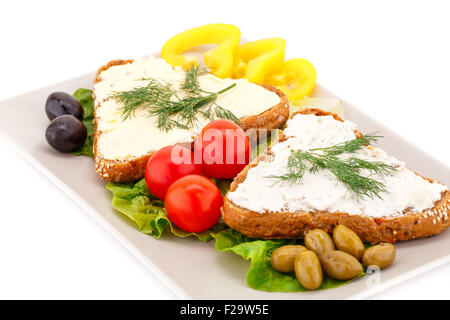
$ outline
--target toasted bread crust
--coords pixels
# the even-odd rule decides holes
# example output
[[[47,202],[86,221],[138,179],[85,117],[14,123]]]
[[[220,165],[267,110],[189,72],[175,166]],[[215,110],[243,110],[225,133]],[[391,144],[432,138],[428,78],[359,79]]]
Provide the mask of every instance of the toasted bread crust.
[[[97,118],[96,111],[99,105],[95,105],[94,112],[94,123],[95,127],[94,136],[94,146],[93,144],[95,165],[96,170],[102,179],[113,182],[124,182],[137,180],[144,176],[146,165],[149,159],[157,150],[140,157],[129,160],[114,160],[104,159],[98,151],[97,144],[102,132],[97,129]],[[240,125],[244,130],[251,129],[267,129],[267,130],[279,128],[285,124],[289,116],[289,102],[287,96],[279,90],[274,87],[266,85],[261,85],[266,89],[276,93],[280,98],[280,103],[258,115],[244,117],[240,119]],[[114,60],[99,68],[94,80],[94,84],[102,80],[100,74],[104,71],[113,66],[131,63],[134,60]]]
[[[268,130],[281,128],[285,124],[289,117],[289,101],[286,95],[281,91],[273,86],[267,85],[262,84],[261,86],[270,91],[274,92],[279,96],[280,100],[278,104],[258,115],[254,115],[245,117],[239,119],[239,124],[244,131],[251,129],[263,129]]]
[[[342,224],[348,227],[358,234],[364,242],[372,243],[402,241],[427,237],[441,233],[449,226],[450,222],[448,218],[450,209],[450,194],[448,190],[442,193],[441,199],[434,204],[433,208],[419,213],[409,213],[407,209],[402,216],[375,218],[366,216],[354,215],[343,212],[316,211],[312,212],[301,211],[291,212],[272,212],[260,213],[237,206],[228,198],[229,192],[236,190],[239,184],[245,180],[250,169],[256,166],[265,155],[263,154],[251,163],[236,177],[231,185],[230,190],[225,197],[222,212],[224,220],[227,225],[249,237],[267,239],[288,239],[303,238],[305,233],[312,229],[319,228],[331,233],[337,224]],[[305,114],[332,115],[338,120],[342,121],[338,116],[316,109],[308,109],[299,112]],[[432,183],[432,179],[424,178]]]

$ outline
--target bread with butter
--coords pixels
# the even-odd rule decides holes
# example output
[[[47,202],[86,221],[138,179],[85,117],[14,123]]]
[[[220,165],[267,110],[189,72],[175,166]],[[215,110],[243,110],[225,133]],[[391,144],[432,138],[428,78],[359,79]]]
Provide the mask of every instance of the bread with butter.
[[[303,179],[304,186],[288,185],[284,187],[264,180],[269,179],[270,169],[277,171],[282,167],[278,162],[276,168],[272,168],[270,163],[282,153],[274,154],[274,150],[281,150],[281,144],[290,144],[286,148],[297,142],[295,136],[290,140],[289,131],[291,120],[297,116],[317,117],[316,121],[323,122],[319,117],[326,117],[328,122],[345,123],[337,115],[317,109],[307,109],[291,115],[290,119],[278,142],[268,148],[265,153],[254,160],[235,178],[228,193],[226,194],[222,211],[224,221],[232,228],[249,237],[267,239],[288,239],[303,238],[307,231],[319,228],[331,233],[337,224],[343,224],[357,233],[363,241],[370,243],[401,241],[426,237],[441,233],[449,226],[450,202],[450,192],[446,186],[424,177],[404,167],[400,171],[410,179],[403,182],[412,186],[404,186],[402,180],[393,174],[392,178],[387,178],[387,183],[398,184],[393,190],[402,194],[384,195],[388,199],[382,200],[393,202],[384,204],[380,199],[349,202],[353,195],[342,191],[339,182],[333,180],[331,184],[319,185],[311,190],[305,189],[310,182],[334,178],[326,172],[322,176]],[[308,127],[305,121],[303,131],[304,136],[309,132],[320,135],[315,126]],[[319,200],[321,194],[331,202],[325,204]],[[361,133],[354,128],[354,137],[360,137]],[[332,128],[334,136],[338,135],[338,131]],[[346,128],[347,135],[353,127]],[[261,170],[266,166],[268,171]],[[428,194],[428,198],[421,198]],[[309,201],[303,197],[310,197]],[[404,190],[397,189],[403,186]],[[347,203],[341,200],[348,199]],[[335,195],[340,193],[340,198]]]
[[[131,74],[134,70],[124,70],[111,76],[113,80],[105,81],[106,74],[114,68],[125,66],[131,66],[134,62],[143,64],[148,63],[154,63],[156,68],[167,69],[164,61],[153,61],[147,62],[143,59],[137,60],[114,60],[99,69],[95,78],[93,94],[95,103],[94,112],[94,123],[95,127],[94,138],[94,150],[95,168],[102,179],[114,182],[124,182],[137,180],[143,177],[148,159],[158,150],[164,146],[162,133],[154,131],[155,135],[150,132],[153,128],[136,125],[135,132],[130,133],[128,141],[124,138],[124,134],[107,137],[109,128],[123,126],[120,113],[117,109],[107,115],[106,110],[111,108],[111,98],[102,92],[117,84],[120,86],[121,81]],[[271,98],[276,97],[276,103],[256,114],[251,114],[239,117],[240,125],[244,130],[251,129],[272,129],[279,128],[284,125],[289,116],[289,102],[284,93],[274,87],[263,85],[264,91],[271,94]],[[147,139],[149,148],[133,153],[133,142],[138,139]],[[244,83],[250,91],[255,92],[262,87],[249,83]],[[191,143],[195,137],[195,133],[188,137],[184,136],[181,143]],[[107,153],[103,146],[108,137],[111,145]],[[217,86],[214,82],[226,81],[212,76],[212,83]],[[240,104],[244,107],[251,107],[251,100]],[[176,138],[167,141],[167,146],[178,142]],[[156,140],[160,143],[153,149],[150,144]],[[244,95],[246,87],[236,93],[238,95]],[[145,141],[140,143],[140,148],[148,146]],[[244,80],[237,80],[225,79],[229,81],[246,81]],[[112,118],[105,121],[106,116]],[[223,106],[227,108],[226,101]],[[229,95],[233,94],[230,89]],[[149,121],[147,116],[145,121]]]

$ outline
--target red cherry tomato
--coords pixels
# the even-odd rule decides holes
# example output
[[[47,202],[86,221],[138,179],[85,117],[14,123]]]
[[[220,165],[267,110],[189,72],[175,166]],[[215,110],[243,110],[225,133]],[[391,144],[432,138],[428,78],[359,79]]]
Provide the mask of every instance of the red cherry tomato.
[[[202,158],[202,171],[205,176],[214,178],[223,179],[233,178],[249,163],[250,155],[250,146],[249,139],[244,130],[234,123],[228,120],[215,120],[204,127],[201,133],[197,138],[194,145],[196,157],[200,154]]]
[[[151,157],[147,164],[145,172],[145,177],[146,183],[151,193],[160,199],[164,200],[167,190],[172,183],[182,177],[191,174],[201,174],[201,164],[194,164],[194,154],[191,150],[179,145],[163,147]]]
[[[176,225],[183,230],[189,232],[201,232],[209,229],[216,225],[220,218],[221,214],[220,209],[223,204],[223,199],[220,191],[216,185],[207,178],[199,175],[188,175],[174,182],[168,189],[165,200],[165,206],[169,219]]]

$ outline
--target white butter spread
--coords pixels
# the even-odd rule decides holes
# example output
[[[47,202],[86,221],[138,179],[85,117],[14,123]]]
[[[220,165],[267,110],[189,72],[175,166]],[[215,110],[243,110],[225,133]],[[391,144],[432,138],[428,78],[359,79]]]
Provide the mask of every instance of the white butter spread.
[[[114,160],[120,159],[125,160],[138,157],[171,144],[190,142],[210,120],[199,118],[194,129],[189,130],[176,128],[167,132],[156,127],[157,117],[149,117],[145,108],[138,108],[132,116],[123,121],[121,115],[121,105],[109,97],[115,92],[130,90],[137,87],[145,86],[147,82],[141,78],[154,78],[162,82],[171,83],[177,91],[184,78],[184,71],[180,68],[174,68],[162,59],[147,57],[149,58],[136,59],[133,63],[111,67],[100,74],[101,81],[94,85],[95,104],[101,106],[96,109],[97,128],[102,132],[97,144],[98,151],[105,159]],[[199,77],[199,84],[204,91],[216,92],[236,82],[235,87],[219,95],[216,101],[218,105],[230,111],[238,118],[253,115],[257,115],[278,104],[281,100],[276,94],[246,80],[221,79],[209,74]]]
[[[307,170],[301,182],[292,184],[286,182],[274,184],[277,180],[268,177],[273,175],[278,176],[288,173],[287,163],[291,150],[305,150],[316,148],[329,147],[355,138],[355,124],[349,121],[341,122],[330,116],[319,116],[298,114],[287,122],[287,128],[283,131],[287,139],[272,146],[272,156],[268,159],[260,161],[257,166],[249,169],[246,180],[239,184],[235,191],[229,193],[228,197],[235,205],[261,213],[266,212],[274,212],[313,211],[320,210],[378,217],[401,215],[406,208],[413,212],[419,212],[433,207],[435,202],[441,198],[441,193],[445,191],[447,187],[437,182],[431,183],[406,168],[404,163],[387,154],[381,149],[371,146],[366,147],[355,154],[339,156],[344,157],[354,156],[369,161],[378,161],[387,163],[397,168],[391,175],[381,178],[372,174],[371,178],[381,181],[385,184],[387,192],[381,193],[381,199],[376,197],[360,199],[332,174],[329,170],[321,169],[315,174],[311,173]],[[368,176],[368,172],[361,171],[360,174]]]

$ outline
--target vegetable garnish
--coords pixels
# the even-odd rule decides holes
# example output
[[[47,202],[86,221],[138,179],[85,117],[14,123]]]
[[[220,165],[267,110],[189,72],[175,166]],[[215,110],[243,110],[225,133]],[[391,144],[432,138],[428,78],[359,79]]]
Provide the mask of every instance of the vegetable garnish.
[[[372,134],[368,134],[361,137],[351,140],[326,148],[316,148],[305,151],[301,150],[293,151],[288,159],[288,173],[281,176],[268,176],[279,180],[275,183],[282,182],[297,183],[301,181],[307,168],[312,173],[317,173],[319,169],[327,169],[332,172],[335,176],[360,198],[368,197],[372,198],[376,196],[381,199],[381,193],[386,191],[386,186],[381,182],[359,174],[359,169],[364,169],[381,177],[391,174],[397,168],[385,163],[376,161],[372,162],[353,157],[342,159],[338,158],[337,155],[354,153],[370,143],[375,142],[382,137]],[[305,165],[309,162],[309,168]]]
[[[135,183],[113,183],[109,182],[105,187],[112,192],[113,196],[112,204],[114,208],[134,222],[141,233],[150,235],[157,239],[161,237],[164,233],[170,233],[178,237],[183,237],[193,236],[204,242],[212,240],[212,233],[216,233],[228,228],[224,223],[219,223],[209,230],[203,232],[197,233],[183,231],[171,222],[165,209],[163,201],[156,198],[148,189],[144,178]],[[228,189],[229,186],[222,185],[222,188]]]
[[[231,121],[220,119],[211,122],[205,126],[197,137],[194,143],[194,152],[201,155],[202,163],[202,173],[209,178],[228,179],[232,179],[238,175],[250,161],[250,143],[249,138],[241,127]]]
[[[239,46],[240,38],[240,31],[236,26],[227,24],[209,24],[203,26],[191,29],[183,32],[173,37],[166,42],[161,50],[161,57],[173,66],[180,66],[187,70],[189,66],[197,64],[197,58],[189,55],[182,54],[191,49],[204,45],[213,44],[217,45],[212,49],[204,53],[203,61],[212,72],[216,76],[222,79],[232,77],[233,68],[235,63],[235,54]]]
[[[202,167],[200,163],[195,163],[195,157],[193,152],[189,149],[180,145],[173,145],[164,147],[158,151],[148,160],[145,171],[145,178],[149,191],[155,196],[161,200],[164,201],[168,188],[177,180],[187,175],[195,174],[200,175],[202,174]],[[175,153],[179,156],[174,156]]]
[[[285,58],[285,54],[286,40],[276,37],[274,38],[270,38],[258,40],[246,43],[240,46],[238,49],[236,57],[236,65],[232,77],[236,79],[243,78],[253,83],[261,84],[266,82],[267,75],[277,71],[283,63]]]
[[[220,232],[211,234],[216,240],[215,246],[217,251],[223,251],[237,254],[246,260],[251,260],[251,264],[246,276],[246,281],[249,287],[258,290],[272,292],[304,292],[308,290],[303,287],[296,278],[294,273],[282,273],[275,270],[271,264],[271,254],[278,248],[284,245],[293,244],[303,244],[303,240],[262,240],[249,238],[232,229],[227,229]],[[348,283],[354,280],[336,280],[324,274],[322,284],[318,290],[338,287]],[[365,275],[364,270],[355,280]]]
[[[310,95],[315,87],[317,75],[314,67],[307,59],[291,59],[286,61],[275,71],[267,76],[265,83],[271,85],[275,86],[286,94],[290,101],[298,100]]]
[[[219,188],[210,180],[204,176],[194,174],[187,175],[177,180],[168,188],[164,202],[168,218],[172,223],[185,232],[197,233],[206,232],[218,224],[221,217],[221,208],[223,204],[223,197]]]
[[[84,111],[84,117],[82,122],[85,126],[87,130],[87,137],[85,141],[83,146],[77,150],[72,153],[75,155],[82,155],[94,158],[93,147],[93,141],[94,125],[93,121],[94,117],[94,101],[92,97],[92,90],[88,89],[80,88],[72,96],[77,99],[80,103]]]
[[[161,130],[169,131],[174,128],[189,129],[193,127],[197,119],[197,116],[200,115],[211,121],[218,118],[230,120],[234,122],[239,122],[238,118],[230,111],[221,107],[215,103],[218,96],[234,87],[235,83],[217,92],[208,92],[201,89],[198,82],[198,76],[203,74],[207,71],[200,67],[191,66],[185,73],[185,78],[180,88],[185,96],[180,98],[172,84],[168,83],[162,83],[155,79],[151,78],[142,78],[143,81],[148,81],[147,85],[143,87],[139,87],[128,91],[115,92],[111,97],[122,104],[122,115],[124,120],[131,116],[140,105],[147,108],[150,116],[157,116],[157,127]]]

